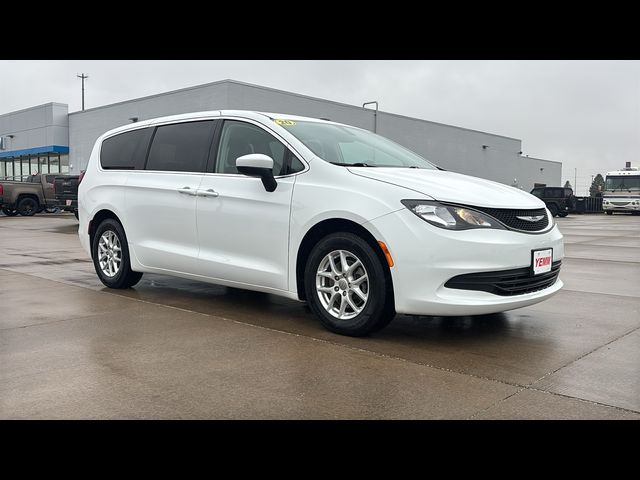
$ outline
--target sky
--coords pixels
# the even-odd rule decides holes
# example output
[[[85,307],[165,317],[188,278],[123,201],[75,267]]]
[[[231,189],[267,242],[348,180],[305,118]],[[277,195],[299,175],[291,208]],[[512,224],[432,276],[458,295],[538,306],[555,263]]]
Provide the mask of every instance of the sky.
[[[69,112],[81,109],[81,81],[76,75],[86,73],[85,107],[89,108],[223,79],[232,79],[355,105],[377,99],[380,110],[521,139],[523,155],[562,162],[562,184],[568,179],[573,186],[577,168],[577,195],[585,195],[593,175],[623,167],[627,161],[640,168],[640,61],[513,61],[507,60],[439,61],[317,61],[227,61],[114,61],[116,60],[31,61],[0,61],[0,114],[52,101],[69,104]]]

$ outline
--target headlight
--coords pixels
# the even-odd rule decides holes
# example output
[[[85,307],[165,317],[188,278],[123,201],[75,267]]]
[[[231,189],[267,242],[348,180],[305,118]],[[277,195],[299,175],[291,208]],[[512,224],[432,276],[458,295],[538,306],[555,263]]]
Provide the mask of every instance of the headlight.
[[[419,217],[433,225],[442,228],[454,230],[463,230],[477,228],[483,228],[506,229],[503,225],[495,219],[481,212],[469,208],[446,205],[434,201],[418,200],[401,200],[402,204]]]

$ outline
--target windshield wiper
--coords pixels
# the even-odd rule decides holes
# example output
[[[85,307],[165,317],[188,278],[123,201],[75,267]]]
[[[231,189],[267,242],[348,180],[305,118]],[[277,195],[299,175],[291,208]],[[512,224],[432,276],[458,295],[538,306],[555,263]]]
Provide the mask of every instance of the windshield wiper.
[[[350,167],[376,167],[376,166],[361,162],[348,164],[350,163],[329,162],[334,165],[336,165]]]

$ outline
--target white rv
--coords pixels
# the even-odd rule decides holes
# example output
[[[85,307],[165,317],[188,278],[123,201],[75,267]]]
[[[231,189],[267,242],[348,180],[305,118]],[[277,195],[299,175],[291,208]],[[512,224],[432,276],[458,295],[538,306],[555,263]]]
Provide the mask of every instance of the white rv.
[[[621,170],[607,172],[606,176],[605,187],[603,194],[603,209],[609,216],[616,212],[631,212],[635,214],[640,213],[640,170],[636,167],[631,167],[630,162],[627,162],[626,167]]]

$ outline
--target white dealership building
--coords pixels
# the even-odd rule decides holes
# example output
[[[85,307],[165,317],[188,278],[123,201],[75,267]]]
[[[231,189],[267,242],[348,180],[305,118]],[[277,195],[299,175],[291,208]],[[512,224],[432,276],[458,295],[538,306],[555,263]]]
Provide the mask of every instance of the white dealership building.
[[[522,156],[522,140],[514,138],[405,116],[375,109],[375,104],[366,108],[231,80],[210,83],[70,113],[66,104],[52,103],[0,114],[0,178],[17,178],[37,171],[43,173],[78,173],[86,166],[93,144],[99,135],[117,126],[161,116],[207,110],[237,109],[284,113],[328,119],[374,131],[418,153],[444,169],[484,178],[530,190],[536,185],[557,186],[561,184],[561,162]]]

